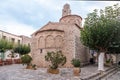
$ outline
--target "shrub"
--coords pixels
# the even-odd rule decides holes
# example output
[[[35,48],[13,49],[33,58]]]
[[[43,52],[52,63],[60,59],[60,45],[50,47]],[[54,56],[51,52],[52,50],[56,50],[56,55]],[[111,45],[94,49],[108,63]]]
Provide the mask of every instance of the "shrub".
[[[71,62],[74,67],[80,67],[80,60],[78,59],[72,59],[72,61]]]
[[[58,52],[48,52],[46,56],[45,55],[45,60],[51,63],[50,68],[55,69],[57,69],[59,65],[63,65],[62,66],[66,63],[66,58],[62,53],[61,51],[56,51]]]
[[[35,64],[32,64],[32,67],[35,71],[37,68]]]
[[[26,65],[30,65],[31,61],[32,61],[32,57],[27,54],[25,56],[24,54],[21,58],[23,66],[25,64]]]

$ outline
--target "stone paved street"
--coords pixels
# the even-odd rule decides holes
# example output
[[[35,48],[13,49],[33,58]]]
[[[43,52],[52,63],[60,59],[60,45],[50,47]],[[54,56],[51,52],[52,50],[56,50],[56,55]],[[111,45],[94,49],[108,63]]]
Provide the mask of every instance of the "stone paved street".
[[[63,69],[61,71],[61,73],[56,75],[57,74],[50,74],[46,73],[46,68],[40,68],[36,70],[25,69],[25,66],[21,65],[13,64],[14,65],[9,65],[5,66],[7,65],[3,66],[0,66],[0,80],[80,80],[79,77],[76,77],[72,76],[72,69],[67,69],[69,70]],[[67,71],[69,75],[65,75],[64,76],[65,72],[62,72],[66,70]]]
[[[47,72],[47,68],[39,68],[36,70],[25,69],[26,66],[24,66],[20,64],[14,64],[12,65],[8,65],[0,66],[0,80],[81,80],[79,79],[87,76],[88,76],[97,72],[98,72],[97,70],[97,66],[89,66],[81,68],[81,72],[79,77],[77,77],[73,76],[72,69],[73,68],[60,68],[60,73],[56,75],[57,74],[48,74]]]

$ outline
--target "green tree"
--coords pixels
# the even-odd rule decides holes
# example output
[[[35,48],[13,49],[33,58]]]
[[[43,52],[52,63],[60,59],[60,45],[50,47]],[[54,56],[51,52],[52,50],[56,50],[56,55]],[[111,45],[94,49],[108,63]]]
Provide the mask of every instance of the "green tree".
[[[91,49],[98,51],[100,53],[99,57],[99,61],[98,68],[100,70],[104,70],[104,53],[110,51],[110,47],[113,48],[114,48],[119,45],[120,37],[119,38],[120,30],[120,22],[119,18],[120,14],[120,9],[119,4],[115,4],[114,6],[110,6],[106,7],[103,11],[102,9],[98,12],[99,11],[95,9],[94,12],[90,13],[85,20],[85,23],[84,28],[85,29],[81,30],[81,41],[83,44]],[[101,66],[102,64],[102,68]]]
[[[22,55],[27,54],[30,52],[30,46],[19,44],[21,45],[17,45],[14,49],[14,52],[18,53]]]
[[[13,48],[13,44],[10,42],[6,40],[2,39],[0,39],[0,52],[5,52],[5,51]]]
[[[6,50],[10,50],[13,49],[13,44],[10,42],[4,39],[0,39],[0,48],[1,58],[4,59],[4,53]]]

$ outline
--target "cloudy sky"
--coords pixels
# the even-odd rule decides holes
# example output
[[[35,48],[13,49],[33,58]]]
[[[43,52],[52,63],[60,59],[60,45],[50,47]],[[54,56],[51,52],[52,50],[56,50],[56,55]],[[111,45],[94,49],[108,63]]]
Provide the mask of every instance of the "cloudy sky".
[[[114,4],[119,3],[120,5],[120,2],[114,1],[83,1],[59,0],[0,0],[0,30],[1,30],[12,33],[18,35],[23,35],[30,36],[32,33],[46,24],[50,21],[54,22],[58,22],[59,20],[60,17],[61,19],[63,5],[66,3],[70,4],[71,10],[72,10],[72,14],[76,14],[80,15],[83,19],[87,16],[87,14],[91,12],[95,9],[104,9],[105,6],[110,6]]]

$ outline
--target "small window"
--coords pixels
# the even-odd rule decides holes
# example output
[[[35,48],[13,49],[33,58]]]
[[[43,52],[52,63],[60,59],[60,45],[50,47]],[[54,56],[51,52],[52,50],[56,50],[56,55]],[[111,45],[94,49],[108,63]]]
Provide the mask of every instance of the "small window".
[[[20,44],[20,40],[18,40],[18,44]]]
[[[6,36],[3,36],[3,39],[6,39]]]
[[[42,53],[42,49],[40,49],[40,53]]]
[[[15,41],[15,39],[13,38],[11,38],[12,43],[16,42]]]

